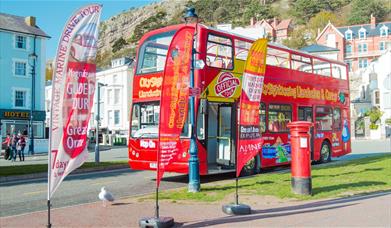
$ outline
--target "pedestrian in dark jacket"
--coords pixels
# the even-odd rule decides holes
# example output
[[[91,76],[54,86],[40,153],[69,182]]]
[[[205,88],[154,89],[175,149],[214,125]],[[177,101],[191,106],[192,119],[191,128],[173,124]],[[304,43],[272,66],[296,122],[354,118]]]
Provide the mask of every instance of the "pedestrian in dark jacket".
[[[18,137],[15,133],[12,137],[11,143],[12,155],[12,161],[14,162],[16,160],[17,152],[17,146],[19,138]]]
[[[19,134],[19,138],[18,143],[19,148],[18,153],[20,161],[24,161],[25,160],[24,151],[26,145],[26,141],[23,135]]]

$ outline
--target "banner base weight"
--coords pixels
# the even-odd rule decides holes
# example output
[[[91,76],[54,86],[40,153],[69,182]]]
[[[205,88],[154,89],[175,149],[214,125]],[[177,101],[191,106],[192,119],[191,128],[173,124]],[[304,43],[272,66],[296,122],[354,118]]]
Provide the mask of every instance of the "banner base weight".
[[[247,205],[243,204],[231,204],[227,205],[223,205],[222,209],[225,214],[234,215],[244,215],[251,214],[251,207]]]
[[[157,228],[169,228],[174,226],[174,218],[170,217],[158,217],[160,218],[152,217],[146,217],[148,218],[143,218],[139,220],[139,227],[144,228],[152,228],[150,227]]]

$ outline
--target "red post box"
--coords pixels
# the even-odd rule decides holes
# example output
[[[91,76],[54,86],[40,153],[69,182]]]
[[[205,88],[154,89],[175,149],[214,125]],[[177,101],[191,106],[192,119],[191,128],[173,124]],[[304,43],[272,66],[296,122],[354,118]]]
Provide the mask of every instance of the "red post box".
[[[310,139],[311,135],[309,133],[313,123],[304,121],[298,121],[296,122],[291,122],[286,126],[290,129],[291,151],[291,184],[293,192],[297,194],[308,195],[312,194],[311,166],[310,145]]]

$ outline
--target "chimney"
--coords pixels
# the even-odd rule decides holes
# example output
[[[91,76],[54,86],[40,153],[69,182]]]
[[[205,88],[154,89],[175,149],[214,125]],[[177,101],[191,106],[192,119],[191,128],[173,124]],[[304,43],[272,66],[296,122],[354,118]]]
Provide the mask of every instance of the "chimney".
[[[370,20],[371,29],[374,29],[376,26],[376,17],[372,16],[374,15],[372,14],[371,13]]]
[[[25,17],[25,23],[29,26],[35,27],[36,25],[36,18],[33,16],[27,16],[29,17]]]
[[[251,17],[250,21],[250,25],[253,26],[255,25],[255,18],[253,17]]]
[[[273,20],[273,24],[272,25],[273,29],[276,29],[277,27],[278,21],[276,17],[274,17]]]

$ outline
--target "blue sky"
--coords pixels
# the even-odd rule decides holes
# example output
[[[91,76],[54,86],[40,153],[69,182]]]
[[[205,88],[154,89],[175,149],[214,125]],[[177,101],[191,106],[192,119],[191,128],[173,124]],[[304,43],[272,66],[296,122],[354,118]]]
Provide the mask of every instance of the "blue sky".
[[[115,15],[127,10],[132,7],[138,7],[146,5],[152,2],[156,2],[159,0],[99,0],[95,1],[75,0],[62,1],[58,0],[45,0],[47,1],[39,0],[0,0],[0,12],[20,16],[35,16],[37,19],[37,25],[51,37],[53,37],[47,41],[46,59],[54,59],[60,35],[66,22],[73,12],[74,12],[79,8],[90,3],[98,3],[103,5],[103,12],[102,10],[101,20],[105,20]]]

